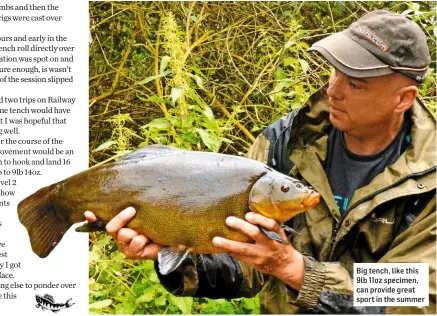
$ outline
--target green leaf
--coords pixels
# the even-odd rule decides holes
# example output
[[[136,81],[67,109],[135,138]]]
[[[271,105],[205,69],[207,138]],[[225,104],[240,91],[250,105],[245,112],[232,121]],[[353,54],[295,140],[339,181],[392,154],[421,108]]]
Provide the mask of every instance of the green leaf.
[[[283,68],[279,67],[278,66],[275,72],[275,79],[278,80],[282,80],[288,77],[287,76],[287,75]]]
[[[149,102],[162,103],[169,103],[169,100],[164,99],[159,97],[160,96],[154,95],[150,97],[146,99],[145,99],[140,96],[137,96],[139,99],[145,102]]]
[[[155,305],[158,306],[162,306],[166,304],[167,302],[167,300],[165,296],[161,296],[157,298],[154,301]]]
[[[287,41],[284,46],[284,49],[287,49],[292,46],[296,44],[296,42],[292,41]]]
[[[225,301],[216,307],[218,307],[217,313],[220,314],[235,314],[233,305],[229,302],[227,301]]]
[[[132,315],[134,312],[136,308],[136,305],[130,302],[123,302],[116,306],[115,310],[115,314],[120,315],[118,314],[125,315]]]
[[[294,65],[297,64],[298,60],[294,58],[292,58],[288,57],[290,58],[285,58],[283,61],[284,67],[286,67],[290,65]]]
[[[309,66],[307,61],[303,59],[301,59],[299,60],[303,73],[307,73]]]
[[[157,75],[155,75],[147,77],[141,81],[140,81],[135,84],[145,84],[153,80],[158,78],[163,77],[171,73],[173,71],[169,70],[167,70]]]
[[[161,60],[160,67],[160,71],[159,71],[161,75],[164,72],[167,67],[170,60],[170,56],[163,56]]]
[[[203,80],[200,76],[191,74],[190,75],[189,73],[190,77],[194,78],[195,81],[199,88],[202,88],[200,89],[204,90]]]
[[[143,147],[148,146],[149,142],[147,139],[146,141],[142,142],[138,145],[138,148],[142,148]]]
[[[150,271],[155,271],[154,268],[154,261],[152,260],[142,260],[140,265],[137,267],[141,270]]]
[[[107,300],[98,301],[93,303],[89,305],[89,309],[102,309],[111,305],[112,304],[112,300],[110,299],[105,299]]]
[[[411,8],[415,11],[419,11],[420,7],[420,4],[416,3],[412,3]]]
[[[126,259],[126,257],[123,253],[119,252],[113,257],[114,262],[115,261],[122,261]]]
[[[204,114],[208,119],[213,120],[214,120],[214,116],[212,111],[210,107],[209,106],[205,106],[204,110],[203,111]]]
[[[254,132],[262,129],[262,127],[260,126],[255,126],[249,131]]]
[[[159,281],[159,279],[157,275],[154,270],[149,274],[149,280],[154,283],[158,283]]]
[[[111,236],[108,235],[104,237],[103,238],[98,240],[97,243],[97,244],[100,248],[104,248],[107,245],[112,242],[112,240]]]
[[[299,46],[303,49],[306,50],[310,47],[309,46],[307,43],[303,42],[299,42]]]
[[[142,302],[146,302],[146,303],[151,301],[154,299],[156,292],[154,288],[150,287],[146,289],[143,295],[142,295],[136,299],[135,303],[138,304]]]
[[[253,311],[254,310],[258,307],[257,304],[258,301],[252,298],[242,298],[242,301],[246,307],[248,309]]]
[[[88,258],[90,262],[94,261],[98,261],[99,259],[99,255],[95,252],[89,252],[89,256]]]
[[[183,95],[184,91],[183,89],[176,88],[172,88],[171,91],[171,97],[173,105],[175,105],[176,101]]]
[[[218,152],[219,148],[220,150],[221,143],[220,139],[216,136],[211,134],[205,130],[198,128],[196,128],[196,130],[201,138],[204,144],[210,149],[214,152]]]
[[[272,90],[270,94],[273,94],[282,91],[282,89],[290,87],[292,85],[292,81],[290,80],[284,80],[282,81],[277,83],[277,84],[273,90]]]
[[[183,314],[191,314],[191,311],[193,303],[193,298],[191,297],[182,297],[170,296],[171,299],[174,304],[181,310]]]
[[[207,105],[206,104],[198,95],[194,89],[188,88],[185,92],[187,96],[194,100],[197,104],[203,107]]]
[[[169,121],[167,119],[163,118],[159,118],[152,120],[152,121],[145,125],[146,126],[150,128],[163,129],[168,129],[171,125]]]
[[[95,149],[94,148],[93,152],[102,151],[109,148],[115,144],[116,144],[116,142],[112,140],[108,140],[110,141],[107,141],[99,146]]]

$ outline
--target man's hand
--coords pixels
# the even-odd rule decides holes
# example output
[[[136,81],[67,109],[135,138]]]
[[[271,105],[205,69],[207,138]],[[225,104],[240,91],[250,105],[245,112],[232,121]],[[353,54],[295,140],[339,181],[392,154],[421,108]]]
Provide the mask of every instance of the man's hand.
[[[134,216],[136,212],[134,208],[130,207],[122,211],[109,222],[106,226],[107,231],[114,239],[117,244],[120,251],[129,259],[149,259],[156,260],[158,252],[162,247],[148,239],[146,236],[140,234],[134,230],[124,227]],[[97,219],[94,213],[88,211],[84,213],[87,222],[92,222]]]
[[[270,231],[277,232],[286,241],[286,237],[284,231],[276,221],[265,217],[259,214],[250,212],[246,214],[246,221],[233,217],[227,217],[226,224],[230,227],[250,237],[255,243],[251,244],[234,241],[219,237],[214,237],[212,241],[214,245],[221,248],[230,255],[237,259],[250,265],[261,272],[272,275],[280,279],[299,292],[303,282],[305,271],[303,256],[290,245],[284,245],[268,238],[265,234],[260,231],[256,225],[260,225]]]

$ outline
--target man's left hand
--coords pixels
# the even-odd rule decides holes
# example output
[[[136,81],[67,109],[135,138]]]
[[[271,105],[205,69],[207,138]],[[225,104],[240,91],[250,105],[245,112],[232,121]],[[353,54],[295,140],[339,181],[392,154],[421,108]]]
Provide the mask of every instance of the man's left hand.
[[[299,291],[302,285],[304,274],[304,265],[303,256],[289,244],[282,244],[267,237],[257,226],[258,224],[267,230],[277,232],[284,240],[288,240],[285,234],[279,223],[258,213],[248,212],[245,217],[246,221],[235,217],[228,217],[225,222],[229,227],[238,231],[250,237],[256,243],[246,243],[234,241],[219,237],[214,237],[212,241],[214,245],[221,248],[230,255],[240,261],[249,264],[261,272],[272,275],[282,280],[296,290]]]

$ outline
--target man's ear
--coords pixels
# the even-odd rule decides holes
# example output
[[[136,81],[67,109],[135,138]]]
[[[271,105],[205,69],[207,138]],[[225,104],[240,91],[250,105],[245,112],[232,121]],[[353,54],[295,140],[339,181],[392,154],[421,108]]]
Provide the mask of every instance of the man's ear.
[[[395,92],[395,99],[396,105],[395,112],[398,113],[402,113],[410,109],[412,106],[417,96],[419,91],[417,86],[413,85],[410,85],[402,87]]]

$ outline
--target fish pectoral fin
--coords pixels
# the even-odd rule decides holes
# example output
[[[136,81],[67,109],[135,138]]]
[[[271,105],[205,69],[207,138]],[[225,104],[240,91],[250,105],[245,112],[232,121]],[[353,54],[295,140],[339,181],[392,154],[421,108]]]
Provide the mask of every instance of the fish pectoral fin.
[[[61,309],[57,310],[52,310],[52,312],[56,313],[61,311],[59,310]]]
[[[166,275],[172,272],[177,269],[188,256],[189,254],[189,250],[188,248],[184,250],[180,251],[176,250],[173,248],[168,247],[161,250],[158,254],[158,265],[159,271],[162,275]]]
[[[281,225],[281,226],[286,233],[291,235],[292,237],[296,237],[300,235],[301,234],[292,228],[286,225]]]
[[[288,241],[284,240],[278,233],[272,231],[268,231],[268,230],[259,225],[257,225],[261,232],[262,232],[269,238],[282,244],[288,244]]]
[[[77,232],[88,232],[105,231],[106,229],[105,230],[106,224],[101,220],[99,219],[93,222],[86,223],[81,226],[78,227],[74,230]]]

